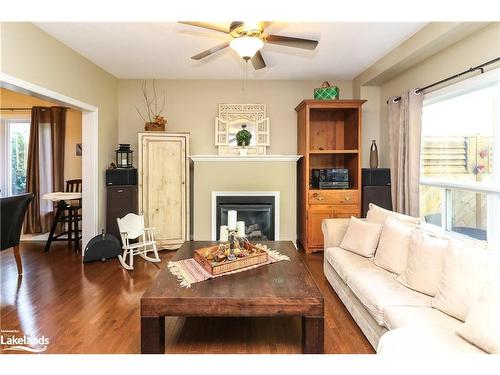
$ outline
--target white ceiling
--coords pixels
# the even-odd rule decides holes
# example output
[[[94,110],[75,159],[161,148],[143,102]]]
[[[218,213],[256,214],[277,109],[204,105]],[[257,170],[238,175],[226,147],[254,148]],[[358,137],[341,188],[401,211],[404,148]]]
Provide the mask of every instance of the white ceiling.
[[[244,63],[232,49],[228,48],[200,61],[191,61],[190,56],[230,39],[228,35],[217,32],[171,22],[159,23],[133,23],[129,22],[115,23],[44,23],[35,24],[51,35],[113,75],[121,79],[145,78],[170,79],[242,79],[244,72]],[[291,36],[318,39],[319,44],[315,51],[302,50],[283,46],[266,44],[261,51],[268,67],[255,72],[249,63],[248,79],[271,79],[318,80],[327,79],[348,80],[352,79],[423,27],[425,23],[273,23],[265,32]]]

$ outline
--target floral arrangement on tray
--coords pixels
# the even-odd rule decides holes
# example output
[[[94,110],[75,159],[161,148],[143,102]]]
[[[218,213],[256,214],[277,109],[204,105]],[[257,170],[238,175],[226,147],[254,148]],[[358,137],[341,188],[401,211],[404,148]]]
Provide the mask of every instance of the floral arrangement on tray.
[[[211,274],[215,275],[267,262],[268,260],[268,253],[264,247],[252,244],[245,238],[235,242],[221,243],[218,245],[200,249],[194,251],[194,259],[207,271]]]

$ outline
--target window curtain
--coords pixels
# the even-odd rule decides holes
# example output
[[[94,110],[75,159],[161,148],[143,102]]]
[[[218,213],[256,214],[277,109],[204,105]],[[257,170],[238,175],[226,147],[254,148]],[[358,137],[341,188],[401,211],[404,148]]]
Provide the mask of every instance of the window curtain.
[[[393,98],[389,98],[389,142],[391,177],[391,188],[393,208],[394,211],[417,217],[419,217],[419,188],[420,166],[421,125],[422,121],[422,95],[416,94],[414,89],[402,94],[400,101]]]
[[[37,233],[45,233],[50,231],[54,213],[54,206],[52,202],[42,199],[44,194],[50,192],[64,191],[64,153],[66,109],[62,107],[33,107],[31,114],[30,136],[28,148],[26,190],[34,194],[34,199],[27,212],[24,227],[24,233],[30,234]]]

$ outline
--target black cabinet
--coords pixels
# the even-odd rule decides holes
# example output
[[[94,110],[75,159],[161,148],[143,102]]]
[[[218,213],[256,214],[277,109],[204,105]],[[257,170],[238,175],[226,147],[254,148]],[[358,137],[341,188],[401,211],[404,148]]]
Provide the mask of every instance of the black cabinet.
[[[117,185],[113,186],[107,186],[107,199],[106,222],[106,232],[114,235],[120,240],[120,235],[117,223],[117,218],[121,218],[129,213],[133,213],[137,214],[138,208],[138,191],[136,185]]]

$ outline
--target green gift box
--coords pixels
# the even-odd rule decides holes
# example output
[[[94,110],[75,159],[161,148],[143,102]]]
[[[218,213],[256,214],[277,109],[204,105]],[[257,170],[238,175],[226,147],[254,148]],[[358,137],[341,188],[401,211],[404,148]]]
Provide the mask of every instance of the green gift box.
[[[314,89],[314,99],[319,100],[335,100],[339,99],[339,88],[336,86],[330,86],[329,82],[325,81],[324,81],[322,85],[322,87]]]

